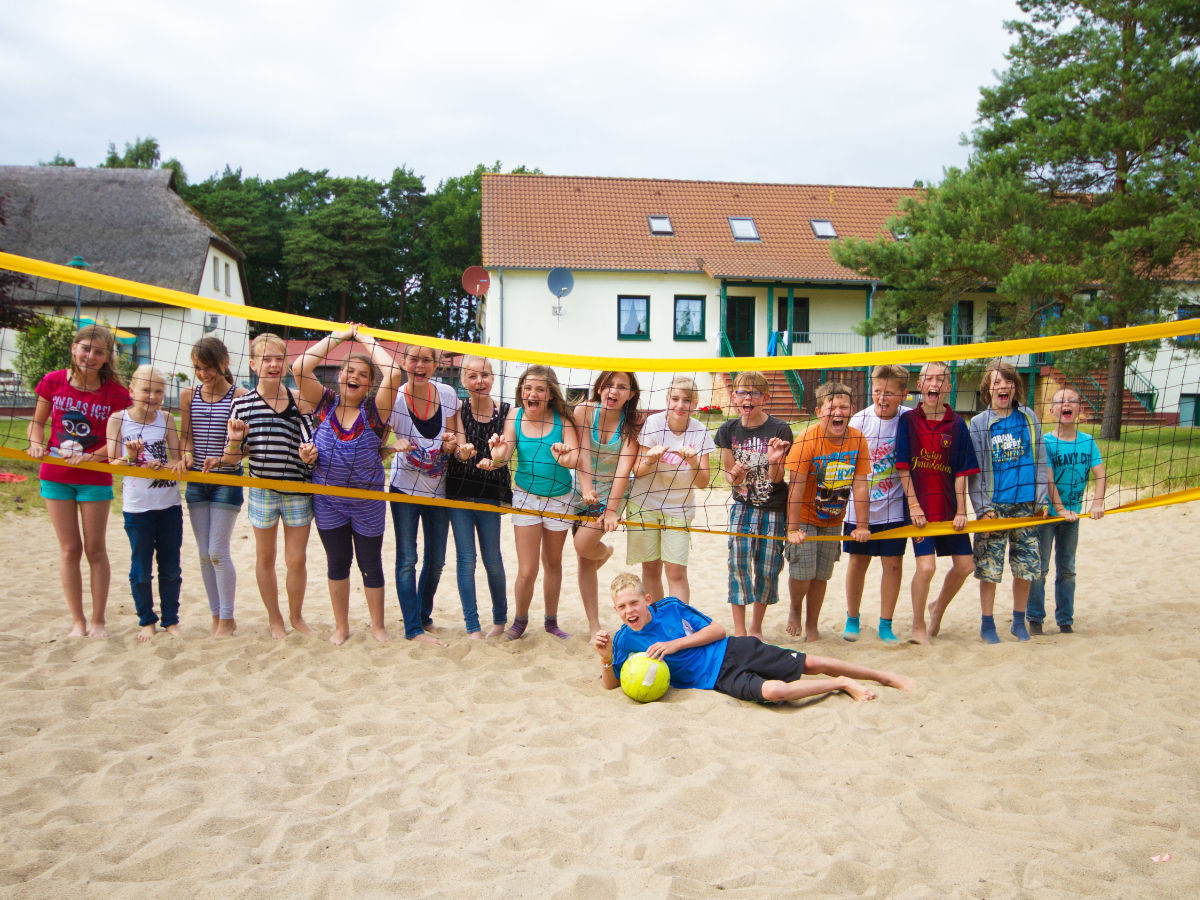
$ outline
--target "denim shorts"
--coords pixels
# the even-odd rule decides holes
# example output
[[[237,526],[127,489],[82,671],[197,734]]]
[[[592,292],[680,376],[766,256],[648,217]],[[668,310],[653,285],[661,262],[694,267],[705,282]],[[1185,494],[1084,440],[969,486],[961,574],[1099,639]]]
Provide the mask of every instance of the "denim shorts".
[[[239,485],[226,485],[192,482],[186,482],[185,498],[189,506],[195,504],[205,503],[232,508],[240,508],[244,502],[243,488]]]
[[[75,484],[43,480],[40,483],[40,494],[43,499],[70,500],[77,502],[111,502],[114,497],[112,485]]]

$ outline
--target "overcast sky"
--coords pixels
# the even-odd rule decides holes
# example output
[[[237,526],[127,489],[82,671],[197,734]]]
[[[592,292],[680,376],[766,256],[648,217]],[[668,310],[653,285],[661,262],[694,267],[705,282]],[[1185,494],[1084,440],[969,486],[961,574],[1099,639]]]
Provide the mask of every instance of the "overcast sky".
[[[1013,40],[1002,23],[1020,14],[1014,0],[794,0],[790,2],[570,2],[342,1],[162,3],[43,0],[7,4],[0,30],[0,164],[35,164],[59,153],[87,166],[101,162],[109,145],[152,134],[196,182],[230,165],[270,179],[302,167],[384,179],[400,164],[413,169],[432,191],[441,179],[466,173],[480,162],[537,167],[550,174],[899,186],[940,178],[943,168],[966,163],[959,136],[972,129],[981,85],[992,85]]]

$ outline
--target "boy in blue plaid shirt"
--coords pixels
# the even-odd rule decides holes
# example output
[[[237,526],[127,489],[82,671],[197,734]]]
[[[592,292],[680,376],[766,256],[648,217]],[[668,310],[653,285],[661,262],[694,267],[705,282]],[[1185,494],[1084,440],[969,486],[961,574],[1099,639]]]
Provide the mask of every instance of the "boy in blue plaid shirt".
[[[735,636],[750,635],[761,639],[766,607],[778,602],[778,580],[783,560],[783,537],[786,531],[787,499],[784,464],[792,439],[791,430],[785,422],[766,413],[765,406],[769,398],[769,384],[760,372],[742,372],[737,377],[732,394],[732,408],[740,415],[723,423],[716,432],[714,443],[721,450],[724,473],[732,488],[729,548],[729,599],[732,609]],[[747,630],[746,605],[753,605],[751,623]]]

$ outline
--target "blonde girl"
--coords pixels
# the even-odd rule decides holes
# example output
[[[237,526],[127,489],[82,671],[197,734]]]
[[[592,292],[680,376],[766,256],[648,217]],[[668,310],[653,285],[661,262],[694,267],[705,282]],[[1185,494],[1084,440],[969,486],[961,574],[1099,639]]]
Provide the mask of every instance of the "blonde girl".
[[[68,636],[107,637],[106,610],[111,571],[106,546],[106,527],[113,494],[111,474],[73,468],[76,463],[108,461],[105,433],[110,415],[130,405],[130,396],[114,366],[115,341],[110,330],[101,325],[88,325],[78,331],[70,346],[70,367],[45,374],[35,389],[38,401],[27,432],[29,455],[36,460],[50,456],[68,465],[43,463],[39,472],[40,490],[59,543],[61,585],[73,622]],[[90,625],[84,612],[81,560],[85,554],[89,565],[92,617]]]
[[[189,519],[199,554],[200,569],[212,616],[211,634],[225,637],[235,633],[234,602],[237,580],[230,549],[231,534],[244,500],[243,488],[238,485],[206,484],[188,481],[185,490]],[[192,391],[181,393],[181,444],[184,462],[191,472],[204,471],[206,459],[223,457],[233,400],[248,392],[235,384],[229,365],[229,353],[223,342],[214,336],[205,336],[192,347],[191,358],[198,383]],[[231,466],[216,466],[210,470],[221,474],[240,475],[243,469],[239,463]]]
[[[182,511],[179,484],[176,479],[151,479],[127,475],[122,481],[122,505],[125,530],[131,545],[130,584],[141,629],[137,640],[144,642],[151,640],[160,623],[168,633],[179,635],[179,599],[181,583],[180,553],[182,540]],[[174,420],[162,408],[166,386],[166,378],[150,365],[142,365],[135,370],[130,382],[131,406],[112,415],[107,426],[107,451],[112,464],[157,470],[168,468],[180,477],[185,470]],[[157,562],[161,618],[155,614],[152,578],[155,558]]]
[[[648,417],[638,436],[639,456],[633,470],[634,482],[627,510],[627,565],[641,563],[643,583],[653,602],[669,595],[689,603],[690,594],[687,572],[691,537],[686,529],[695,515],[694,492],[707,487],[710,479],[709,456],[716,448],[709,429],[691,416],[697,404],[698,388],[690,377],[680,375],[673,378],[668,389],[667,410]],[[668,594],[664,594],[663,579],[665,573]]]
[[[203,465],[206,472],[221,466],[235,466],[246,456],[251,477],[308,482],[316,452],[311,443],[311,421],[296,398],[283,382],[288,372],[285,342],[275,334],[262,333],[252,341],[250,364],[257,377],[256,389],[233,400],[227,434],[228,442],[221,458],[208,457]],[[306,550],[313,514],[311,494],[251,486],[248,493],[248,513],[255,537],[256,560],[255,571],[260,595],[268,615],[272,638],[282,640],[287,634],[279,603],[276,564],[278,526],[282,520],[284,537],[285,584],[291,625],[295,630],[310,636],[314,633],[301,614],[307,581]]]
[[[565,402],[556,374],[549,366],[532,365],[519,377],[516,389],[518,405],[506,418],[503,435],[491,439],[491,456],[480,461],[479,467],[488,470],[506,465],[515,450],[519,460],[514,478],[513,507],[524,512],[512,516],[519,569],[514,583],[515,619],[504,635],[510,640],[520,639],[528,625],[529,610],[540,563],[543,568],[544,630],[562,640],[570,636],[558,626],[557,614],[562,577],[562,552],[570,525],[568,520],[545,513],[570,514],[572,495],[571,471],[577,463],[579,442],[571,411]]]
[[[604,535],[616,530],[630,483],[630,473],[637,454],[640,415],[638,409],[640,393],[636,376],[630,372],[602,371],[595,380],[590,399],[574,408],[574,421],[580,435],[580,450],[573,510],[577,515],[594,517],[594,521],[573,523],[574,544],[578,559],[578,582],[590,635],[601,629],[598,606],[598,571],[613,554],[613,548],[601,541]]]

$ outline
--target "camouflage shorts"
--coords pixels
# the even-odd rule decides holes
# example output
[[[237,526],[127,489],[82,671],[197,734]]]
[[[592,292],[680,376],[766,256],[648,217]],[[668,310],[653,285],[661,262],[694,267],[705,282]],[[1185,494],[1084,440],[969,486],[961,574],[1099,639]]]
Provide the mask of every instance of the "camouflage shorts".
[[[1005,545],[1009,546],[1009,566],[1014,578],[1032,581],[1041,577],[1039,546],[1036,525],[1009,530],[974,534],[974,547],[975,577],[982,581],[998,583],[1002,580]],[[998,518],[1016,518],[1034,515],[1037,509],[1036,503],[998,504],[993,507]]]

